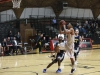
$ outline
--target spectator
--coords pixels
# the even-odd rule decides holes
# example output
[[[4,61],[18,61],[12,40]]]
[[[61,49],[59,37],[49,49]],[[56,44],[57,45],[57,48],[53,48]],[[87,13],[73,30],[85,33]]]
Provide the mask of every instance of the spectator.
[[[47,42],[45,37],[43,37],[42,43],[42,47],[45,48],[46,48],[46,47],[47,43],[46,45]]]
[[[52,21],[52,25],[53,27],[57,26],[57,20],[54,18]]]
[[[83,32],[82,36],[83,34],[85,38],[86,37],[87,31],[83,26],[82,29],[82,34]]]
[[[18,43],[21,43],[21,35],[19,31],[15,36],[16,36],[16,39]]]
[[[13,55],[16,50],[16,56],[18,54],[17,51],[17,47],[18,43],[15,37],[14,38],[12,42],[13,53],[12,53]]]
[[[100,31],[100,29],[97,24],[96,27],[95,32]]]
[[[86,19],[84,26],[85,29],[88,30],[90,29],[90,25],[89,25],[87,20]]]
[[[92,23],[92,22],[89,18],[88,23],[90,26]]]
[[[4,39],[1,44],[2,48],[2,53],[3,51],[4,55],[6,54],[7,44],[7,42],[5,38]]]
[[[76,26],[76,28],[80,28],[78,27],[81,26],[81,22],[79,21],[77,21]]]
[[[90,28],[89,32],[90,30],[93,35],[95,31],[95,28],[93,24],[93,22],[90,27]]]
[[[14,35],[13,34],[11,30],[8,32],[8,38],[9,36],[11,41],[12,40]]]
[[[81,33],[79,33],[81,37],[83,35],[83,31],[82,26],[79,26],[79,31]]]
[[[88,38],[92,38],[92,34],[90,30],[87,35],[86,33],[86,37]]]
[[[7,42],[7,46],[8,52],[11,56],[10,52],[11,54],[12,44],[12,40],[11,42],[10,37],[8,37]]]

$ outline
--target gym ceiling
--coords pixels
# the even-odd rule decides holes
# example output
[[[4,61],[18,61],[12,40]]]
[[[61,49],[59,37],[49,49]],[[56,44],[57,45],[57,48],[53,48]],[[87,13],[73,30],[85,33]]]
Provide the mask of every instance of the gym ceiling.
[[[29,8],[34,7],[46,7],[51,6],[52,7],[54,11],[57,16],[61,13],[63,9],[61,9],[62,5],[63,2],[67,2],[69,4],[66,6],[70,7],[81,8],[91,9],[93,13],[94,18],[97,18],[99,16],[100,12],[100,0],[22,0],[21,5],[19,9],[13,8],[12,9],[13,6],[12,1],[10,0],[0,0],[0,12],[3,11],[11,9],[13,10],[16,15],[17,17],[17,15],[21,15],[22,11],[23,13],[24,8],[28,8],[29,6]]]

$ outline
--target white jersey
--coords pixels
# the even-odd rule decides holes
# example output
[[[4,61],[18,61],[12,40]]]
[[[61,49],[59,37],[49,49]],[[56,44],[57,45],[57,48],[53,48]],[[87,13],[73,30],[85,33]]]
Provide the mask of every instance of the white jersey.
[[[59,49],[60,50],[66,50],[65,43],[66,42],[60,42],[62,43],[58,43]]]
[[[67,34],[67,43],[70,44],[74,43],[74,36],[76,35]]]
[[[74,58],[74,35],[68,34],[67,35],[67,40],[66,47],[66,51],[68,55],[70,58]]]

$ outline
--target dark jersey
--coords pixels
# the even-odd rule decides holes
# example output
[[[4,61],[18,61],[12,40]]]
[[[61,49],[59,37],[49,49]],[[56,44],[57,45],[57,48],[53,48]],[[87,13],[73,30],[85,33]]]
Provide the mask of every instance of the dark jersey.
[[[3,41],[1,45],[4,47],[8,46],[7,45],[7,42],[5,42]]]
[[[61,49],[60,50],[57,54],[56,57],[57,58],[53,61],[56,63],[60,57],[60,62],[62,62],[65,56],[65,50]],[[63,44],[63,42],[59,43],[57,41],[56,46],[57,46],[61,47],[59,45]]]
[[[79,36],[75,36],[75,40],[74,45],[76,47],[78,47],[80,43],[80,36],[78,35]]]

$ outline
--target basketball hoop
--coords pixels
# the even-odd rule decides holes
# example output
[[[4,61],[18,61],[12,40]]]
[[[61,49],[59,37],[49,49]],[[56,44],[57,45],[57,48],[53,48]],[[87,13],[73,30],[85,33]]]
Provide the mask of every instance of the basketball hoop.
[[[20,4],[22,0],[12,0],[13,6],[13,8],[20,8]]]

